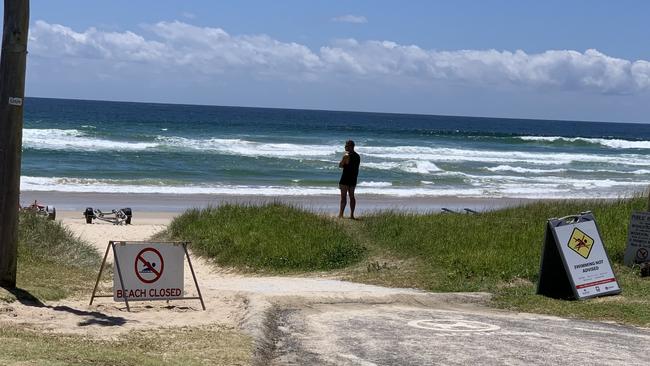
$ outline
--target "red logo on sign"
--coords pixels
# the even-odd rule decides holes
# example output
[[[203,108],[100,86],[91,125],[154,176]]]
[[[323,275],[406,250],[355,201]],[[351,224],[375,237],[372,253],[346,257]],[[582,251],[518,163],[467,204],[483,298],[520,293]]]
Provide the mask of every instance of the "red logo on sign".
[[[162,256],[159,251],[153,248],[145,248],[137,254],[135,262],[135,271],[136,275],[142,282],[147,284],[156,282],[162,275],[164,267],[164,261]]]

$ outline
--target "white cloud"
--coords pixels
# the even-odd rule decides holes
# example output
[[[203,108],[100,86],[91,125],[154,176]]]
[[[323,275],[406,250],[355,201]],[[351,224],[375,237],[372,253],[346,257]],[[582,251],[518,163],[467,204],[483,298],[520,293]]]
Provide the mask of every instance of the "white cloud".
[[[257,77],[311,80],[350,79],[401,80],[406,84],[414,81],[431,83],[442,80],[465,83],[469,85],[505,85],[528,88],[587,91],[601,93],[631,94],[650,89],[650,62],[643,60],[632,61],[609,56],[592,49],[582,52],[570,50],[551,50],[531,55],[523,51],[473,50],[441,51],[427,50],[415,45],[402,45],[388,41],[372,41],[360,42],[354,39],[340,40],[314,51],[303,45],[293,42],[283,42],[264,35],[231,35],[221,28],[199,27],[178,21],[162,22],[148,26],[139,34],[130,31],[120,32],[105,32],[92,28],[80,33],[64,26],[37,20],[30,31],[30,55],[46,58],[83,58],[105,60],[123,66],[128,62],[146,63],[151,73],[162,68],[203,74],[240,73]]]
[[[341,16],[335,17],[331,19],[334,22],[348,23],[359,24],[364,24],[368,22],[367,18],[364,16],[347,15],[343,15]]]
[[[189,12],[185,11],[187,12],[183,12],[182,15],[184,18],[191,19],[195,19],[196,17],[197,16],[193,13]]]
[[[75,32],[71,28],[55,24],[49,24],[43,21],[37,21],[30,29],[29,49],[32,54],[39,56],[58,58],[69,57],[105,59],[120,61],[133,61],[140,62],[144,61],[155,62],[163,58],[167,51],[167,46],[161,42],[148,40],[141,36],[129,31],[123,33],[99,31],[92,27],[82,33]]]
[[[29,48],[32,55],[44,57],[70,57],[103,59],[117,61],[147,61],[154,65],[169,67],[187,67],[206,73],[221,73],[229,70],[242,69],[263,74],[290,74],[306,72],[319,67],[320,59],[305,46],[295,43],[286,43],[275,40],[265,35],[243,36],[232,36],[220,28],[198,27],[180,22],[161,22],[147,27],[159,40],[149,40],[130,31],[120,33],[102,32],[92,28],[80,33],[61,25],[37,21],[31,30]]]

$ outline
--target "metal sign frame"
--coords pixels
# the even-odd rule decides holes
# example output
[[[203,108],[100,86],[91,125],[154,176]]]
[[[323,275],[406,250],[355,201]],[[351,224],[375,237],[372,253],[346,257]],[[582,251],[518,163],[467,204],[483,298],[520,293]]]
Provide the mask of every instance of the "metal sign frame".
[[[124,284],[121,267],[115,251],[116,245],[143,244],[158,244],[181,245],[183,248],[194,282],[198,295],[195,297],[180,297],[171,299],[167,299],[167,301],[176,300],[200,300],[202,308],[205,312],[206,309],[200,289],[191,261],[187,247],[191,242],[160,242],[138,241],[109,241],[103,259],[91,297],[89,305],[92,305],[95,298],[102,297],[112,297],[115,295],[100,295],[96,294],[106,261],[110,250],[112,249],[120,285],[122,291],[124,291],[124,301],[127,309],[130,313],[130,309],[128,297],[125,292]],[[148,300],[136,300],[139,301],[150,301]]]
[[[547,223],[544,241],[540,263],[540,269],[537,290],[537,294],[562,299],[575,299],[582,300],[596,297],[619,294],[622,291],[613,271],[609,257],[602,241],[602,236],[597,223],[592,213],[588,211],[583,212],[578,215],[572,215],[557,219],[557,218],[549,219]],[[605,258],[609,267],[612,271],[618,289],[586,296],[580,296],[563,251],[555,228],[562,226],[575,224],[592,221],[594,224],[602,246]]]

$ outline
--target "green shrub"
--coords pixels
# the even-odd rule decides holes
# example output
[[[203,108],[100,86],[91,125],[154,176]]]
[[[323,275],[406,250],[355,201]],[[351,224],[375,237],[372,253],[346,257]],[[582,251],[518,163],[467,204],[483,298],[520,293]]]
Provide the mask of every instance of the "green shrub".
[[[172,221],[166,234],[175,240],[191,241],[193,250],[202,255],[213,258],[221,265],[252,269],[307,271],[312,270],[325,270],[343,267],[358,261],[363,257],[365,249],[343,230],[341,226],[332,220],[294,207],[280,204],[267,204],[260,206],[227,204],[223,206],[189,210]]]

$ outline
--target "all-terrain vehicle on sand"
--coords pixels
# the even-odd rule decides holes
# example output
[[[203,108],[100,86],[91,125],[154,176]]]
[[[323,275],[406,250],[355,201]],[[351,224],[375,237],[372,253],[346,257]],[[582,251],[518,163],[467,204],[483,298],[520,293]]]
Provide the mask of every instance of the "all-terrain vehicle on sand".
[[[94,220],[100,220],[112,223],[115,225],[127,225],[131,224],[132,212],[131,208],[114,209],[109,213],[105,213],[98,209],[94,209],[91,207],[87,207],[83,214],[85,217],[87,224],[92,224]]]
[[[20,207],[20,211],[27,211],[36,213],[38,215],[45,217],[50,220],[56,220],[56,208],[53,206],[40,204],[36,199],[33,203],[28,206]]]

